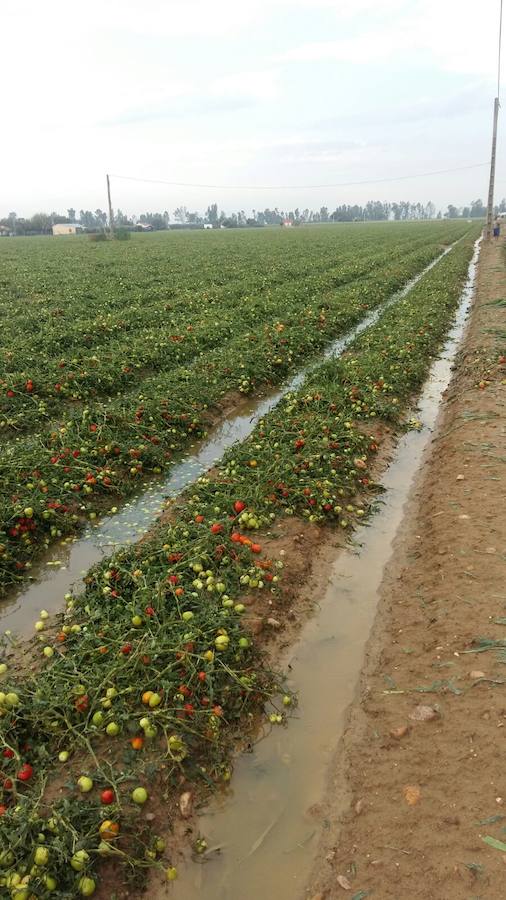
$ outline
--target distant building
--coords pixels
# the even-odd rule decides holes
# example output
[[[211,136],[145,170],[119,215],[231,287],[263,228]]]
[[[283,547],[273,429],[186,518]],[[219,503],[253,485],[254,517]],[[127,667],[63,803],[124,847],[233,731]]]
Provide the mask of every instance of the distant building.
[[[6,226],[0,225],[0,237],[3,237],[10,236],[11,232],[9,228]]]
[[[209,230],[213,228],[213,225],[210,223],[204,223],[203,227],[204,229]]]
[[[73,235],[83,232],[83,227],[78,223],[62,223],[58,224],[54,224],[52,227],[52,232],[53,236],[69,235]]]

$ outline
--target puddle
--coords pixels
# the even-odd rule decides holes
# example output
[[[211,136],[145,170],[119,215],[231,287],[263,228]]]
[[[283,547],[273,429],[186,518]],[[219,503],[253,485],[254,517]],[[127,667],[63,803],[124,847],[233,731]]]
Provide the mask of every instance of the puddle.
[[[20,635],[31,633],[31,628],[41,609],[54,613],[62,608],[64,594],[71,589],[77,592],[83,587],[82,577],[90,567],[119,547],[134,543],[151,527],[163,509],[166,498],[175,497],[220,459],[233,444],[246,438],[262,418],[287,394],[299,388],[308,374],[326,360],[341,354],[357,335],[376,322],[386,309],[404,297],[461,239],[447,248],[417,275],[346,334],[330,343],[322,354],[276,389],[260,398],[249,399],[213,429],[205,440],[195,444],[191,451],[172,467],[170,475],[164,479],[154,479],[138,497],[121,506],[121,512],[112,516],[106,516],[93,526],[88,526],[80,536],[52,547],[32,568],[30,582],[7,593],[0,604],[0,619],[3,631],[8,629]]]
[[[393,540],[402,521],[404,506],[437,419],[442,393],[449,384],[454,357],[464,329],[472,297],[479,246],[477,241],[461,303],[441,356],[432,366],[415,414],[424,427],[401,437],[394,460],[381,480],[386,488],[380,513],[355,533],[355,546],[338,555],[324,596],[320,598],[320,610],[304,627],[299,641],[282,663],[285,672],[290,665],[290,683],[299,695],[299,708],[285,729],[277,727],[261,736],[250,754],[243,754],[236,762],[230,790],[214,798],[199,819],[198,828],[211,848],[222,848],[207,859],[182,865],[177,886],[177,900],[197,900],[205,889],[206,900],[255,900],[259,897],[293,900],[302,896],[313,863],[320,835],[320,822],[309,811],[323,796],[328,769],[343,730],[347,708],[354,698],[363,661],[364,648],[373,623],[383,571],[391,555]]]

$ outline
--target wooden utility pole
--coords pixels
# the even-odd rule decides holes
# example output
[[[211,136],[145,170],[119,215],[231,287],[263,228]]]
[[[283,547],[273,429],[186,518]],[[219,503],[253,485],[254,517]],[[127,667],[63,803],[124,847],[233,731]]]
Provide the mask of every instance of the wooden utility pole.
[[[109,228],[111,235],[114,233],[114,217],[111,198],[110,181],[109,173],[106,175],[107,185],[108,200],[109,214]]]
[[[495,176],[496,154],[497,132],[499,104],[499,98],[496,96],[494,104],[493,130],[491,160],[487,210],[486,231],[485,236],[488,241],[492,238],[493,221],[494,188]]]

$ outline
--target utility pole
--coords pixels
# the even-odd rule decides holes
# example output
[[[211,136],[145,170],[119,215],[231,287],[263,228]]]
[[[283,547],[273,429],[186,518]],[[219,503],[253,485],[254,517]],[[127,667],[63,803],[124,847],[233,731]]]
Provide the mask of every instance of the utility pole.
[[[108,200],[109,214],[109,226],[110,234],[113,235],[114,231],[114,217],[111,198],[110,181],[109,173],[106,175],[107,185]]]
[[[499,99],[497,96],[494,101],[494,107],[493,130],[490,174],[487,211],[486,229],[485,240],[490,240],[492,236],[493,218],[494,188],[495,176],[496,154],[497,132],[499,104]]]
[[[493,129],[491,159],[489,186],[485,235],[486,240],[490,240],[492,236],[493,210],[495,175],[497,134],[500,88],[501,62],[502,19],[503,9],[503,0],[500,0],[499,32],[498,49],[497,84],[497,95],[494,101],[494,106]]]

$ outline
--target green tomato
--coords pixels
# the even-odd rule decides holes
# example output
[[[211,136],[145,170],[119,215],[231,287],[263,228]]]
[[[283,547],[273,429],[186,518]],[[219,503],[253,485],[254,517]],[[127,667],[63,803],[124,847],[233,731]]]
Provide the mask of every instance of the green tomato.
[[[218,635],[215,640],[215,646],[218,651],[223,651],[227,649],[230,641],[228,635]]]
[[[74,854],[70,862],[71,867],[76,871],[82,871],[85,867],[89,860],[89,854],[84,850],[77,850]]]
[[[107,725],[106,729],[106,733],[110,736],[117,736],[119,733],[120,729],[118,724],[114,722],[112,722]]]
[[[34,855],[34,859],[35,865],[40,866],[44,866],[48,864],[49,858],[49,851],[47,847],[43,846],[39,846],[36,850]]]
[[[82,776],[78,779],[77,783],[82,793],[86,793],[92,790],[93,786],[93,780],[88,776]]]
[[[103,724],[104,718],[103,713],[100,711],[96,711],[92,717],[92,722],[95,726],[99,727]]]
[[[145,788],[139,787],[134,789],[131,795],[132,801],[138,805],[142,805],[146,802],[148,798],[148,794]]]
[[[93,895],[96,888],[96,884],[93,878],[87,876],[83,876],[79,881],[78,887],[79,891],[82,896],[89,897]]]

